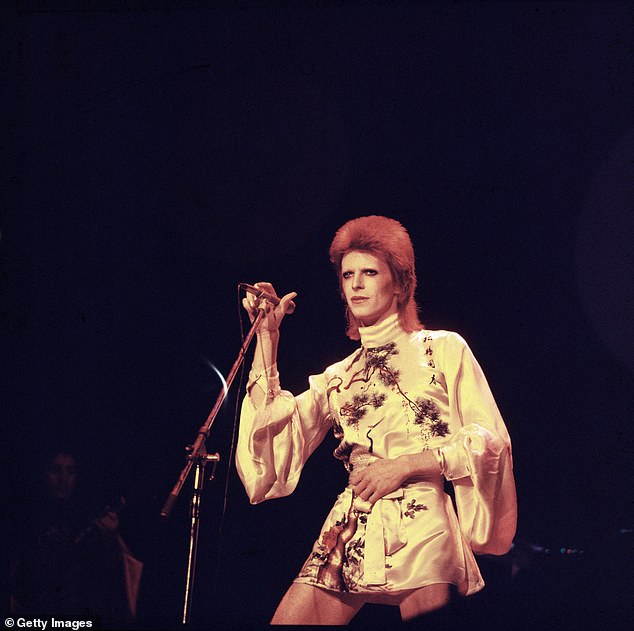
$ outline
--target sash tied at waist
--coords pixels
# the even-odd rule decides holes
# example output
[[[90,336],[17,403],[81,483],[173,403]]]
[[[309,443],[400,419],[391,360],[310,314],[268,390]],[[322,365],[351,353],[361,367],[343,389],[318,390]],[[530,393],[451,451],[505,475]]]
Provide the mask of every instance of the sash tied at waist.
[[[359,497],[354,497],[353,504],[353,509],[361,513],[367,514],[364,553],[364,579],[368,585],[382,585],[386,583],[386,555],[391,555],[407,544],[407,538],[402,518],[402,501],[404,493],[401,487],[380,499],[373,505]]]
[[[402,500],[404,496],[404,489],[400,488],[379,499],[374,505],[353,494],[353,501],[352,508],[359,513],[367,515],[364,552],[364,579],[368,585],[383,585],[387,582],[385,569],[386,561],[386,555],[390,555],[405,546],[408,541],[402,519]],[[371,465],[378,458],[371,454],[354,450],[350,455],[351,470],[358,470]]]
[[[386,573],[386,556],[392,555],[407,544],[407,534],[405,524],[407,517],[403,514],[407,509],[405,500],[406,490],[409,498],[419,496],[414,490],[421,486],[427,490],[432,486],[441,492],[444,486],[440,475],[437,480],[418,478],[409,479],[404,486],[382,497],[373,505],[353,493],[352,509],[361,514],[366,514],[366,522],[364,556],[364,579],[367,585],[383,585],[387,584]],[[371,453],[354,451],[350,455],[351,470],[357,471],[371,465],[378,458]]]

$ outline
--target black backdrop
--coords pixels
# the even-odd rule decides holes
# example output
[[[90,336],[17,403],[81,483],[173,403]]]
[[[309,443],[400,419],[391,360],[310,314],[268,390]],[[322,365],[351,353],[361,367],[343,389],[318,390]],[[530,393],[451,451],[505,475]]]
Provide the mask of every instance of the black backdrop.
[[[297,312],[285,321],[280,366],[286,388],[301,392],[308,376],[351,351],[327,251],[334,230],[348,218],[374,212],[398,218],[409,228],[416,250],[422,318],[429,328],[454,329],[466,337],[484,368],[512,435],[520,508],[515,585],[496,606],[544,627],[609,615],[621,623],[630,612],[624,576],[631,573],[631,458],[634,357],[632,329],[632,6],[628,3],[203,2],[27,0],[3,4],[1,70],[8,98],[3,99],[2,187],[3,385],[4,443],[17,494],[26,493],[44,449],[61,442],[79,451],[95,494],[124,493],[128,498],[121,531],[145,567],[139,610],[140,626],[168,629],[179,621],[184,575],[188,492],[166,524],[157,514],[182,465],[184,447],[206,417],[221,385],[212,365],[226,375],[240,344],[236,283],[271,280],[281,292],[298,290]],[[251,508],[231,467],[224,529],[219,531],[237,391],[235,386],[207,446],[223,457],[216,482],[206,491],[194,618],[202,627],[255,627],[265,622],[305,556],[344,477],[328,439],[310,460],[295,496]],[[379,609],[357,624],[392,620],[393,613]],[[584,550],[584,554],[560,554],[560,547]]]

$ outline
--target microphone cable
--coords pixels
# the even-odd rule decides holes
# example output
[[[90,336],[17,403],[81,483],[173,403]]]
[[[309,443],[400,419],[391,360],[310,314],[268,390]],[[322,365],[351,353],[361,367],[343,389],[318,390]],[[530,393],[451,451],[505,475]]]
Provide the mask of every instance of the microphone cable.
[[[244,370],[245,358],[241,363],[238,381],[238,386],[234,408],[233,422],[231,436],[230,451],[226,473],[223,495],[223,504],[218,531],[218,543],[217,550],[216,567],[212,590],[212,598],[216,598],[219,579],[222,548],[222,542],[223,532],[227,511],[228,499],[230,476],[235,453],[238,422],[238,407],[241,393],[244,381]],[[240,283],[237,286],[237,312],[240,330],[241,348],[245,341],[240,298]]]

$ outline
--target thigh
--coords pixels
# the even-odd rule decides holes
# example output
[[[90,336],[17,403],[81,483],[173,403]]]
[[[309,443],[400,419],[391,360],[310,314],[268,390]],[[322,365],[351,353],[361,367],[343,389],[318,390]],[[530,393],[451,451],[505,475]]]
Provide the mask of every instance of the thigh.
[[[347,625],[363,605],[364,601],[361,596],[330,591],[304,583],[292,583],[279,605],[271,621],[271,625]]]
[[[405,621],[448,605],[452,601],[453,586],[445,583],[437,583],[420,588],[407,596],[400,604],[401,617]]]

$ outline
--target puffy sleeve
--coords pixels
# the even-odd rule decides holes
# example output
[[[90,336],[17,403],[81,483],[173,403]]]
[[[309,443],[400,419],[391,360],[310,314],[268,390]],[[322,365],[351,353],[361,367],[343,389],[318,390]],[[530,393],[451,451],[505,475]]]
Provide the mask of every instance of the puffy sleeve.
[[[295,397],[289,392],[281,390],[276,365],[266,373],[258,374],[251,372],[245,397],[241,409],[240,426],[236,456],[237,470],[252,504],[256,504],[268,499],[286,496],[292,493],[297,485],[304,463],[322,441],[330,427],[324,374],[309,377],[309,390]],[[255,407],[249,393],[256,382],[266,394],[264,401],[259,408]]]
[[[509,550],[515,533],[517,517],[516,495],[512,464],[511,440],[482,370],[465,341],[457,334],[451,333],[446,337],[443,355],[443,370],[446,380],[451,416],[460,428],[451,441],[438,450],[444,475],[453,483],[460,525],[474,552],[485,554],[504,554]]]

